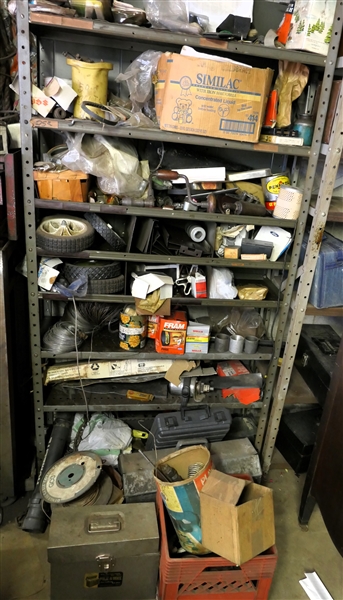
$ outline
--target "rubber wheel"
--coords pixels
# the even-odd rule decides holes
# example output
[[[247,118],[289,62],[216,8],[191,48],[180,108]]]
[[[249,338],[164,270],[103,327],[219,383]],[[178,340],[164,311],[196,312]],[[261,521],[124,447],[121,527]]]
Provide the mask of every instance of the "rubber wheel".
[[[37,246],[43,249],[53,252],[58,256],[59,255],[83,251],[92,245],[94,238],[94,230],[91,224],[85,220],[77,217],[72,217],[69,215],[58,215],[46,217],[42,220],[36,231],[36,236]]]
[[[110,279],[94,280],[89,280],[88,285],[87,294],[112,294],[120,292],[124,289],[124,277],[125,276],[121,275],[118,277]]]
[[[85,276],[91,280],[101,280],[115,278],[121,274],[120,262],[90,260],[88,261],[80,261],[73,263],[65,263],[64,272],[65,277],[70,284],[81,276]]]
[[[116,250],[120,250],[124,248],[126,244],[124,240],[118,235],[110,225],[96,214],[92,213],[85,213],[84,216],[87,220],[100,235],[104,239],[110,244],[112,248]]]

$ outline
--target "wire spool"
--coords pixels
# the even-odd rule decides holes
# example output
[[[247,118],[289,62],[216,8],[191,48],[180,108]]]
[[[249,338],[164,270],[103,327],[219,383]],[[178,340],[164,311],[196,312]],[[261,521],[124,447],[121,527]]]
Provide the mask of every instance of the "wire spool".
[[[97,302],[91,303],[80,303],[77,307],[77,329],[85,333],[91,333],[98,330],[107,325],[110,329],[111,324],[119,320],[120,306]],[[68,303],[64,312],[63,319],[75,325],[75,308],[73,304]]]
[[[75,344],[78,348],[88,336],[77,328],[77,332],[74,325],[65,321],[58,321],[46,332],[43,338],[43,345],[45,349],[53,351],[56,354],[61,354],[75,350]]]
[[[76,452],[64,457],[53,465],[45,474],[41,482],[41,495],[46,502],[60,504],[70,502],[81,496],[92,487],[100,475],[102,466],[101,458],[96,454],[92,452]]]
[[[188,466],[188,476],[189,478],[194,477],[196,477],[199,472],[204,468],[204,464],[199,462],[193,464]]]

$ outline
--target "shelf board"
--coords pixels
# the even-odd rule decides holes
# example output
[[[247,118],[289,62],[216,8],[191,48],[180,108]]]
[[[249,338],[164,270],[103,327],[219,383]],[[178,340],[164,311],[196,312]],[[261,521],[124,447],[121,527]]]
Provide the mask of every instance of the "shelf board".
[[[152,411],[180,410],[181,406],[181,401],[179,396],[173,396],[166,394],[162,397],[156,397],[150,402],[140,402],[127,399],[124,395],[120,395],[113,393],[91,393],[90,388],[85,388],[89,411],[137,411],[141,412]],[[62,391],[59,386],[55,386],[51,391],[44,406],[44,412],[60,411],[85,412],[85,403],[83,395],[79,392],[75,392],[74,398],[70,396]],[[202,403],[194,403],[191,399],[186,406],[200,408],[205,405],[216,407],[225,407],[233,410],[246,409],[247,407],[234,398],[222,398],[218,390],[207,395]],[[126,389],[136,389],[142,391],[147,388],[149,393],[154,392],[154,385],[157,381],[152,381],[147,384],[126,384]],[[254,409],[261,408],[262,402],[259,401],[252,404]]]
[[[302,146],[291,146],[266,143],[252,143],[221,139],[217,138],[168,132],[157,128],[148,129],[106,125],[88,120],[76,119],[73,118],[62,120],[50,118],[34,117],[30,122],[33,128],[53,130],[57,132],[62,131],[73,133],[77,132],[124,138],[148,140],[210,147],[245,150],[296,156],[309,157],[311,148]]]
[[[310,304],[308,304],[306,310],[306,315],[311,316],[320,316],[339,317],[343,317],[343,306],[337,307],[332,307],[319,309]]]
[[[292,228],[296,228],[297,220],[279,219],[272,217],[261,217],[229,214],[209,213],[198,211],[191,211],[175,210],[156,208],[149,208],[130,206],[123,206],[92,203],[73,202],[54,200],[48,200],[35,198],[35,207],[40,208],[59,211],[67,210],[81,212],[92,212],[106,214],[116,214],[143,217],[150,217],[191,221],[243,224],[251,224],[253,220],[255,225],[266,225]]]
[[[79,302],[93,302],[116,303],[125,304],[133,301],[133,297],[130,295],[118,295],[114,294],[108,295],[89,295],[75,299]],[[230,307],[238,306],[243,307],[266,308],[276,308],[278,304],[277,299],[266,299],[261,301],[233,299],[235,300],[225,300],[225,306]],[[223,299],[199,298],[198,299],[191,297],[174,297],[170,300],[172,304],[211,306],[223,307]],[[51,292],[39,292],[38,297],[43,300],[56,301],[71,301],[71,299],[57,293]],[[269,285],[266,281],[261,281],[261,284]]]
[[[31,24],[47,27],[51,27],[77,31],[84,33],[91,33],[101,36],[111,36],[115,38],[122,38],[133,41],[141,41],[156,45],[156,44],[180,46],[186,45],[205,50],[214,50],[221,53],[238,54],[276,60],[287,60],[291,62],[297,62],[324,67],[326,63],[326,56],[306,52],[287,50],[283,48],[269,48],[262,45],[243,42],[220,40],[215,40],[200,36],[175,33],[169,31],[123,25],[102,21],[43,14],[31,13],[30,18]]]
[[[231,268],[236,267],[263,270],[272,269],[276,270],[289,269],[290,262],[265,260],[259,261],[246,261],[239,259],[235,260],[219,258],[172,255],[163,255],[145,254],[126,252],[120,252],[89,250],[85,250],[77,253],[59,254],[59,257],[66,258],[121,261],[156,264],[180,264],[191,265],[195,263],[200,266],[218,266]],[[56,256],[56,251],[48,251],[37,247],[37,252],[38,256]]]
[[[327,221],[332,222],[343,222],[343,199],[336,197],[332,197],[330,204],[329,211],[327,217]],[[311,203],[309,209],[309,213],[312,217],[315,215],[316,205],[316,201],[317,197],[311,198]]]
[[[119,345],[118,334],[110,333],[107,329],[103,329],[91,339],[90,337],[84,342],[78,353],[79,360],[84,360],[93,359],[100,360],[137,359],[142,360],[157,359],[162,357],[169,358],[173,360],[223,360],[234,359],[243,360],[270,360],[273,350],[273,343],[269,341],[260,343],[257,352],[249,355],[244,353],[237,354],[233,354],[229,352],[223,353],[218,353],[214,351],[214,344],[210,343],[209,352],[205,354],[188,353],[177,355],[156,353],[155,348],[154,340],[147,340],[145,348],[139,351],[128,351],[120,349]],[[44,358],[66,359],[71,360],[76,359],[76,351],[56,355],[55,353],[46,350],[42,350],[40,355]]]

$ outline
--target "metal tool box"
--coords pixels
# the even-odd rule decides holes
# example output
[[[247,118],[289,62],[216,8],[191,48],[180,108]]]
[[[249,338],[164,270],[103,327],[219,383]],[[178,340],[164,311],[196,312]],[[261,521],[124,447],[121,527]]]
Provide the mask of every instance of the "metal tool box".
[[[190,440],[194,438],[206,438],[208,442],[221,441],[229,431],[232,420],[231,413],[226,407],[214,408],[205,405],[200,407],[182,409],[178,411],[160,414],[156,416],[146,444],[146,449],[173,447],[180,441],[185,439]]]
[[[119,506],[59,507],[53,510],[48,543],[48,559],[51,564],[51,600],[155,600],[159,563],[159,536],[155,506],[152,502]]]
[[[340,341],[340,337],[336,333],[330,325],[313,325],[307,324],[303,326],[296,355],[295,364],[299,372],[319,402],[323,407],[330,383],[331,377],[334,367]]]
[[[276,441],[276,446],[281,453],[296,473],[296,475],[307,471],[316,439],[322,411],[320,407],[313,409],[284,414],[281,419],[280,426]]]

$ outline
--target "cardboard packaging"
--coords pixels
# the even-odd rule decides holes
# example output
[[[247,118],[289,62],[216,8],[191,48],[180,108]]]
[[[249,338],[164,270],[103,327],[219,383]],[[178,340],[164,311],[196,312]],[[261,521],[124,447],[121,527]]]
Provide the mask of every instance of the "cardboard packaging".
[[[185,311],[175,311],[171,316],[165,318],[161,317],[158,335],[155,340],[155,347],[157,352],[169,354],[184,354],[185,350],[187,323],[187,317]]]
[[[258,388],[236,388],[222,389],[222,397],[225,398],[233,394],[241,403],[247,405],[257,401],[260,399],[260,394],[261,390]],[[230,376],[237,376],[249,373],[248,369],[243,364],[243,363],[237,360],[229,360],[218,363],[216,369],[219,376],[227,377]]]
[[[202,541],[205,547],[237,565],[242,564],[268,549],[275,544],[275,536],[273,498],[272,490],[263,486],[253,483],[213,470],[209,476],[200,494]]]
[[[210,337],[210,325],[203,325],[199,323],[190,322],[187,328],[186,337],[186,342],[185,353],[208,353],[208,349]]]
[[[273,74],[273,70],[252,68],[240,64],[220,61],[197,57],[188,57],[173,53],[168,56],[162,56],[158,72],[158,82],[156,88],[156,106],[162,130],[249,142],[258,142]]]
[[[336,0],[296,0],[294,10],[292,17],[290,30],[286,44],[286,49],[297,50],[303,50],[327,56],[330,42],[336,4]]]
[[[135,299],[135,308],[138,315],[157,316],[167,316],[171,314],[171,299],[166,299],[158,310],[156,310],[153,314],[147,310],[143,309],[139,306],[140,300],[136,298]]]
[[[160,317],[158,315],[154,314],[155,315],[150,315],[148,318],[148,322],[147,337],[151,339],[156,339],[156,338],[158,334]]]
[[[62,364],[54,365],[48,368],[46,373],[45,384],[52,382],[60,381],[86,379],[100,379],[122,377],[146,374],[151,373],[165,373],[172,365],[172,361],[163,359],[159,360],[145,360],[128,359],[110,362],[106,361],[96,361],[78,364],[79,366],[72,364]]]
[[[195,298],[207,298],[207,284],[206,277],[200,273],[196,272],[195,276],[191,276],[191,286],[192,296]]]

